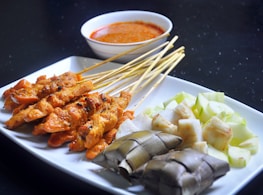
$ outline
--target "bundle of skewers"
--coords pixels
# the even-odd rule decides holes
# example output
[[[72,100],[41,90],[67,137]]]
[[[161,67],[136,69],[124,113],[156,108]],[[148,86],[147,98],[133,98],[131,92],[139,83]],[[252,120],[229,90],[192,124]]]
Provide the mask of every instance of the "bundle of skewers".
[[[18,130],[22,125],[33,124],[32,134],[36,136],[48,135],[48,146],[56,148],[67,145],[72,152],[80,152],[85,151],[86,158],[106,167],[122,173],[125,178],[139,178],[145,185],[151,189],[159,185],[156,177],[163,169],[154,170],[150,165],[154,157],[168,152],[176,148],[182,142],[181,138],[174,135],[162,134],[150,131],[145,134],[131,135],[132,139],[126,141],[127,137],[120,140],[115,140],[115,136],[121,123],[127,119],[133,119],[135,111],[148,97],[185,56],[183,47],[171,51],[178,37],[176,36],[169,41],[133,60],[117,68],[92,74],[88,73],[94,69],[118,58],[141,47],[127,51],[88,67],[77,73],[69,72],[48,78],[44,75],[39,76],[34,84],[24,79],[20,80],[16,85],[6,90],[3,94],[4,100],[4,107],[7,111],[12,112],[12,116],[4,123],[9,130]],[[188,173],[187,162],[185,168],[180,170],[188,174],[181,183],[180,176],[173,176],[173,182],[178,183],[174,186],[161,184],[169,191],[164,191],[163,195],[175,188],[179,193],[191,189],[194,194],[198,193],[209,187],[215,179],[225,174],[229,169],[227,163],[216,160],[195,152],[189,152],[199,159],[193,168],[193,173]],[[143,96],[133,108],[127,109],[133,97],[144,89]],[[159,163],[172,164],[178,166],[174,157],[164,157]],[[211,174],[202,174],[202,167],[208,167]],[[169,170],[165,170],[164,179],[170,174]],[[152,185],[148,182],[149,177],[155,180]],[[146,86],[150,86],[146,92]],[[182,151],[182,155],[187,152]]]
[[[17,129],[21,126],[29,123],[34,124],[33,135],[49,135],[48,144],[51,147],[59,147],[68,143],[69,150],[77,152],[86,150],[86,158],[92,159],[114,140],[119,125],[127,118],[133,119],[134,109],[126,110],[133,96],[155,80],[153,87],[145,95],[136,106],[138,107],[143,101],[162,81],[169,73],[181,60],[184,56],[184,47],[181,47],[167,54],[168,51],[173,48],[174,43],[178,38],[176,35],[172,40],[165,43],[135,59],[117,68],[89,75],[89,71],[105,64],[108,62],[128,53],[128,51],[88,67],[77,73],[70,72],[66,72],[60,75],[48,78],[44,75],[39,76],[34,84],[24,79],[20,80],[17,84],[4,92],[3,96],[5,100],[4,107],[7,111],[12,112],[11,118],[5,122],[7,128],[13,130]],[[163,74],[156,82],[156,79],[162,72]],[[155,52],[160,48],[160,52]]]

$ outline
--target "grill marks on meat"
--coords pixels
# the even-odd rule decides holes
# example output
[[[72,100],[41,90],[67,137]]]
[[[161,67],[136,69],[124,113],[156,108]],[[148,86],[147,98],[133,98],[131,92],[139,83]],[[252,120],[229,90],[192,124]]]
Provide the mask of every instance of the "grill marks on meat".
[[[80,76],[74,73],[70,72],[65,72],[65,73],[58,76],[54,76],[47,79],[45,75],[43,76],[38,77],[36,83],[31,83],[24,79],[20,80],[15,86],[8,89],[4,92],[3,96],[5,99],[4,108],[8,111],[15,111],[15,113],[31,104],[35,103],[46,96],[58,91],[65,87],[71,87],[77,84],[77,82],[81,80]],[[17,109],[19,110],[14,110]]]
[[[131,121],[134,117],[134,112],[129,110],[125,110],[122,115],[119,119],[116,125],[112,130],[108,131],[107,132],[103,134],[103,138],[93,146],[90,149],[86,150],[86,157],[88,160],[92,160],[93,159],[99,154],[106,149],[106,147],[110,145],[115,138],[116,134],[120,124],[125,120],[127,119],[131,119]]]
[[[48,78],[45,76],[40,76],[35,83],[31,83],[24,79],[19,81],[15,86],[10,88],[3,93],[5,101],[5,109],[13,112],[12,117],[4,123],[8,129],[15,129],[25,123],[37,122],[32,132],[35,135],[49,134],[48,145],[52,147],[58,147],[68,142],[69,150],[76,152],[86,150],[86,155],[87,159],[93,159],[111,143],[114,139],[118,128],[121,123],[128,118],[133,119],[133,111],[124,111],[130,103],[131,95],[129,92],[121,92],[119,97],[115,97],[98,92],[88,93],[93,89],[93,85],[91,81],[77,82],[81,80],[80,76],[70,72],[67,72],[61,75]]]
[[[34,127],[33,134],[36,135],[48,133],[54,133],[64,131],[76,130],[79,126],[85,123],[88,119],[89,115],[92,115],[102,104],[103,103],[98,92],[94,93],[84,93],[80,98],[73,102],[66,105],[67,106],[61,107],[56,107],[53,112],[48,115],[43,122],[39,124]]]
[[[81,96],[84,93],[91,91],[93,88],[92,82],[91,81],[88,81],[81,83],[71,87],[66,88],[62,88],[61,90],[51,94],[43,98],[35,104],[31,105],[15,114],[5,123],[8,129],[14,129],[18,127],[26,122],[31,122],[45,117],[55,110],[53,109],[56,109],[54,108],[63,106],[70,102],[70,101],[75,100]]]
[[[72,119],[70,114],[68,110],[71,106],[78,105],[80,99],[82,107],[77,108],[83,111],[74,111],[85,115],[78,115],[86,120],[80,120],[77,125],[68,125],[63,131],[59,132],[55,132],[51,134],[47,144],[52,147],[58,147],[70,141],[69,146],[70,151],[76,152],[83,151],[89,149],[100,151],[108,145],[115,137],[114,129],[118,128],[121,122],[127,118],[133,117],[133,112],[124,110],[128,105],[131,99],[131,95],[127,92],[121,92],[120,97],[112,97],[108,95],[104,94],[97,93],[87,94],[81,98],[77,101],[72,103],[66,106],[62,109],[62,113],[56,113],[56,115],[52,120],[47,117],[47,120],[46,120],[38,126],[40,127],[48,124],[52,124],[53,119],[57,118],[65,114],[66,123],[71,124]],[[93,155],[97,154],[95,152]],[[92,147],[96,146],[96,148]]]
[[[104,134],[109,131],[113,129],[118,125],[119,125],[118,121],[122,118],[124,111],[124,110],[128,105],[131,99],[131,95],[127,92],[121,92],[119,97],[111,97],[109,96],[106,98],[111,100],[106,102],[105,102],[103,107],[91,116],[87,122],[79,127],[77,133],[77,139],[73,140],[69,145],[70,150],[72,151],[76,151],[76,147],[79,150],[90,149],[94,146],[102,139]],[[82,146],[83,148],[79,147]]]

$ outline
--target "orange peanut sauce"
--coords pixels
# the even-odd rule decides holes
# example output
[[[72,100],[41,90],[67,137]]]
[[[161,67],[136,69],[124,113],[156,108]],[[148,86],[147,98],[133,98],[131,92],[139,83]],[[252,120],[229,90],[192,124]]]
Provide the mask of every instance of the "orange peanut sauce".
[[[104,26],[98,29],[91,33],[90,38],[98,41],[112,43],[126,43],[139,42],[151,39],[159,36],[164,33],[164,30],[160,27],[154,24],[140,21],[132,21],[130,22],[120,22],[109,24],[111,25]]]

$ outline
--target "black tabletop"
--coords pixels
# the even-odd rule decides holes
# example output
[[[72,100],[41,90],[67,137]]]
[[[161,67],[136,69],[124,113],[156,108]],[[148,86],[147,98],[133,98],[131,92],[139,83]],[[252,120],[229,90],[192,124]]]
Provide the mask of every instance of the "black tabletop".
[[[218,91],[223,91],[229,96],[262,112],[263,108],[263,93],[262,89],[263,75],[263,4],[261,0],[244,0],[240,1],[228,0],[217,1],[201,0],[151,0],[137,1],[113,0],[109,1],[103,0],[90,1],[78,0],[67,1],[61,0],[38,0],[12,1],[0,1],[0,45],[1,51],[0,56],[0,87],[20,78],[41,68],[54,63],[69,56],[80,56],[96,58],[81,35],[80,30],[81,25],[90,18],[103,13],[120,10],[145,10],[157,12],[168,16],[173,22],[174,26],[171,34],[180,36],[175,46],[185,45],[186,49],[186,57],[170,75],[184,79]],[[0,133],[0,146],[1,150],[0,163],[0,194],[7,194],[65,193],[63,192],[78,194],[83,193],[94,194],[103,192],[90,185],[68,175],[41,161],[19,147]],[[241,190],[239,194],[263,194],[263,188],[261,184],[263,180],[262,172],[254,180]],[[244,178],[235,178],[239,181]]]

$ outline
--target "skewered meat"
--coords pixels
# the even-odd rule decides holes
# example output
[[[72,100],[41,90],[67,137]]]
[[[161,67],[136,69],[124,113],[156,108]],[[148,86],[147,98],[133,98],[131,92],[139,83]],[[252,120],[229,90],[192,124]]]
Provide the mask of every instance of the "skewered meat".
[[[90,139],[94,138],[94,147],[100,139],[105,138],[107,143],[109,144],[115,136],[110,138],[111,141],[107,140],[106,132],[118,127],[126,118],[133,119],[133,111],[123,111],[128,105],[132,96],[126,92],[121,92],[120,97],[112,97],[106,94],[101,94],[97,92],[94,93],[89,93],[85,94],[77,100],[69,104],[62,108],[56,108],[43,122],[36,126],[33,132],[35,135],[47,133],[52,133],[48,141],[48,145],[52,147],[58,147],[62,145],[67,142],[70,142],[69,147],[71,151],[82,151],[86,149],[85,142],[86,144],[86,137],[90,133],[90,129],[87,129],[92,126],[92,130],[93,132],[89,135]],[[93,146],[90,146],[89,152],[93,152],[92,151]],[[99,130],[103,134],[98,136],[97,135]]]
[[[173,150],[168,153],[161,155],[155,156],[143,166],[135,172],[133,176],[139,179],[143,184],[147,188],[156,194],[164,195],[199,194],[205,190],[212,185],[215,180],[223,176],[228,172],[230,168],[228,163],[208,155],[204,154],[192,149],[185,149],[181,151],[175,151]]]
[[[48,115],[44,120],[43,122],[35,126],[33,132],[34,135],[38,135],[42,134],[59,132],[64,131],[75,130],[81,125],[85,124],[88,119],[88,117],[92,115],[94,112],[99,110],[103,105],[103,103],[104,99],[100,96],[103,96],[97,92],[93,93],[85,93],[78,99],[77,100],[70,103],[63,107],[56,107],[53,112]]]
[[[116,127],[119,123],[118,121],[122,118],[124,111],[123,111],[128,105],[131,99],[131,94],[127,92],[122,91],[119,97],[113,97],[106,95],[103,98],[105,99],[102,107],[93,114],[89,118],[86,123],[80,126],[77,131],[76,139],[72,141],[69,145],[70,151],[78,151],[91,148],[98,143],[105,133],[110,130]]]
[[[86,157],[88,160],[92,160],[93,159],[100,153],[105,150],[106,147],[110,144],[111,144],[114,139],[117,132],[117,129],[115,128],[109,131],[104,134],[102,139],[96,144],[93,147],[86,151]]]
[[[102,139],[91,148],[86,151],[86,157],[88,160],[92,160],[99,154],[106,149],[106,147],[112,143],[112,142],[116,137],[117,131],[118,133],[118,129],[121,123],[127,119],[131,119],[130,120],[134,118],[133,111],[128,110],[126,111],[125,111],[119,119],[115,127],[111,130],[105,133],[104,134]]]
[[[53,112],[55,107],[59,107],[65,105],[71,101],[76,99],[82,95],[82,94],[92,90],[93,86],[91,81],[88,81],[81,83],[69,88],[63,88],[59,91],[49,95],[44,98],[43,98],[35,104],[31,105],[25,109],[20,111],[16,114],[14,115],[5,123],[8,129],[14,129],[26,122],[36,121],[34,120],[40,119],[46,116],[50,113]]]
[[[22,88],[31,87],[32,85],[30,82],[25,79],[22,79],[20,80],[12,87],[4,91],[3,96],[4,99],[11,95],[12,91],[17,90]]]
[[[12,111],[13,110],[19,106],[19,104],[18,104],[12,100],[11,94],[16,90],[18,90],[22,88],[28,88],[32,87],[32,84],[28,81],[25,79],[23,79],[19,81],[15,86],[10,88],[5,91],[4,90],[3,97],[5,100],[4,104],[4,108],[8,111]]]
[[[11,88],[6,90],[3,95],[5,99],[4,108],[9,111],[13,111],[13,110],[23,104],[22,108],[24,108],[28,105],[32,104],[38,101],[46,96],[51,94],[60,90],[64,87],[71,87],[77,84],[77,82],[81,80],[80,76],[74,73],[70,72],[66,72],[58,76],[54,76],[47,79],[45,75],[38,77],[36,83],[31,84],[31,83],[25,80],[24,79],[18,82],[15,86]]]
[[[53,133],[51,134],[48,140],[48,145],[51,147],[59,147],[64,144],[64,143],[69,142],[75,139],[76,139],[76,132],[75,130],[71,130],[69,131],[65,131]]]
[[[181,144],[182,140],[180,137],[170,134],[165,133],[158,131],[145,130],[143,131],[138,131],[125,136],[118,139],[114,141],[101,153],[92,161],[106,168],[113,169],[118,172],[121,171],[120,173],[127,178],[137,169],[152,158],[153,156],[166,153],[170,150],[175,148]]]

